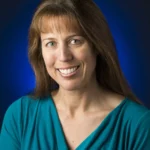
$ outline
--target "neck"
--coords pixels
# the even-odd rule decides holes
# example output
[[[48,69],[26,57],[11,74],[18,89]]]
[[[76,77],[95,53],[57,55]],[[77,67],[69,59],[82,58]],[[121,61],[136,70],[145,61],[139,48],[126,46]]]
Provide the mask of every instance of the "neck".
[[[69,116],[74,117],[79,114],[91,111],[91,112],[94,111],[98,110],[101,102],[104,101],[104,91],[100,88],[98,84],[93,84],[88,87],[74,91],[66,91],[62,89],[60,89],[52,95],[54,100],[56,104],[57,109],[61,110],[61,111],[65,110]]]

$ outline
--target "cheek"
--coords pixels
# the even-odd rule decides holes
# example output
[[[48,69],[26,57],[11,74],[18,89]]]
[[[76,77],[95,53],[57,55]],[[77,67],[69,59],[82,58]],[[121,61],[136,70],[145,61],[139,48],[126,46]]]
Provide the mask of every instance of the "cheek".
[[[87,52],[87,54],[83,56],[85,62],[86,68],[88,71],[93,72],[94,69],[95,71],[96,63],[96,55],[91,53],[90,51],[88,54]]]
[[[55,60],[55,56],[53,54],[45,53],[43,52],[42,54],[45,64],[47,68],[52,66],[54,64]]]
[[[96,63],[96,55],[91,51],[93,50],[86,48],[88,49],[82,49],[80,52],[79,50],[77,56],[78,54],[78,59],[84,62],[85,63],[89,63],[87,64],[92,63],[90,64]]]

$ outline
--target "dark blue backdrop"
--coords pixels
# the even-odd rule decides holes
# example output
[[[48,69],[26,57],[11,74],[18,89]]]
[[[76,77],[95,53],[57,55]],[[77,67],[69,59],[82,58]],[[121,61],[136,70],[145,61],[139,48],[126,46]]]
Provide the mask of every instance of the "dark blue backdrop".
[[[120,63],[123,71],[129,83],[133,90],[140,99],[145,103],[147,107],[150,107],[149,95],[150,91],[150,66],[150,44],[149,46],[150,39],[150,4],[147,2],[150,0],[123,0],[119,1],[115,0],[95,0],[102,10],[108,22],[114,38],[116,42]],[[2,121],[4,114],[9,105],[18,98],[23,95],[30,91],[35,85],[34,80],[34,76],[32,72],[31,68],[28,62],[27,53],[27,46],[28,30],[31,19],[34,11],[36,7],[40,0],[21,0],[23,1],[15,0],[10,0],[8,1],[3,1],[0,6],[0,97],[0,126]]]

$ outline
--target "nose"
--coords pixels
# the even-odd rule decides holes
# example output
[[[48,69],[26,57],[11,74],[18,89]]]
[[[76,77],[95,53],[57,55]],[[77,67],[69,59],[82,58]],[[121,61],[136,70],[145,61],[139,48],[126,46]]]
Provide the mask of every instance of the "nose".
[[[59,60],[63,62],[67,62],[73,59],[73,56],[71,51],[67,45],[63,44],[62,44],[59,49]]]

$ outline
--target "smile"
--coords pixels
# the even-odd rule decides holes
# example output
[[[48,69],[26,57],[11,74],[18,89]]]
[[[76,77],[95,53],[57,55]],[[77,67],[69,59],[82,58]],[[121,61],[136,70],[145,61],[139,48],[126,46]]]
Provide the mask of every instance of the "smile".
[[[64,75],[70,75],[74,74],[79,67],[80,66],[78,66],[74,67],[65,69],[58,69],[59,72]]]

